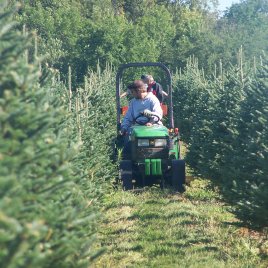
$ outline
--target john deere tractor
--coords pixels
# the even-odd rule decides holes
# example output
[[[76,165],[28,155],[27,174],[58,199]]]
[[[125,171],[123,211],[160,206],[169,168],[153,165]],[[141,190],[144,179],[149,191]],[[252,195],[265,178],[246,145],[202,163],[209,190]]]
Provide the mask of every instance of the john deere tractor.
[[[153,66],[162,68],[167,75],[168,85],[168,90],[167,105],[162,105],[163,114],[166,115],[169,126],[158,125],[148,126],[138,124],[137,117],[136,122],[131,128],[128,138],[130,142],[131,149],[131,153],[120,160],[119,167],[119,176],[124,190],[130,190],[140,186],[143,187],[148,185],[159,184],[162,188],[166,185],[171,185],[177,191],[183,192],[185,181],[185,161],[181,159],[180,138],[178,129],[174,127],[173,113],[172,96],[172,84],[170,71],[164,64],[160,63],[144,62],[146,63],[130,63],[121,65],[118,70],[116,78],[116,94],[117,116],[117,132],[116,151],[122,151],[122,137],[120,134],[121,120],[128,107],[120,107],[120,90],[123,71],[128,68]],[[149,118],[152,116],[157,117],[157,115],[146,111],[139,116],[145,116]]]

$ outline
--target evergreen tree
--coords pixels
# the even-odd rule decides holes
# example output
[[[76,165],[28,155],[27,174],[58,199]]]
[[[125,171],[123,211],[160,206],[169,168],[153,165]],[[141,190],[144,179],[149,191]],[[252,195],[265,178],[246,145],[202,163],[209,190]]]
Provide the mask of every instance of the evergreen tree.
[[[182,137],[186,143],[188,152],[186,158],[187,162],[197,174],[218,181],[223,193],[237,206],[239,218],[253,225],[264,226],[267,222],[267,151],[268,145],[267,140],[267,61],[263,61],[256,75],[254,75],[255,68],[250,67],[248,63],[242,63],[242,57],[240,52],[240,66],[235,66],[224,72],[221,68],[219,74],[215,73],[213,78],[205,78],[203,74],[198,68],[196,61],[189,61],[187,68],[183,74],[175,77],[174,111],[176,120],[182,133]],[[232,186],[234,180],[234,187]]]
[[[267,224],[268,218],[268,179],[268,170],[267,166],[268,156],[268,113],[267,109],[268,103],[268,98],[267,94],[268,86],[268,63],[266,59],[258,70],[256,76],[252,81],[245,89],[245,99],[241,106],[240,120],[239,120],[237,128],[239,132],[235,149],[237,156],[231,165],[237,168],[234,174],[236,188],[235,189],[239,199],[239,213],[243,220],[256,224],[264,225]]]
[[[74,179],[76,170],[71,161],[76,153],[76,140],[71,146],[69,133],[73,131],[66,123],[68,119],[64,105],[55,93],[64,89],[61,85],[51,83],[40,74],[38,63],[28,64],[25,51],[32,39],[23,36],[15,30],[11,19],[12,13],[1,13],[0,20],[0,132],[0,201],[1,215],[0,219],[1,233],[0,246],[1,250],[0,257],[1,267],[89,267],[89,258],[93,253],[91,249],[93,229],[94,207],[88,205],[90,196],[87,187],[77,183]]]

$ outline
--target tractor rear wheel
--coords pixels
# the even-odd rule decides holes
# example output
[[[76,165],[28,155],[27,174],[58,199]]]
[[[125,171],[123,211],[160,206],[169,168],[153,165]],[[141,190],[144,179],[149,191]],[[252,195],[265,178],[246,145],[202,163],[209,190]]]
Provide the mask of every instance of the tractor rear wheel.
[[[185,185],[184,187],[185,181],[185,161],[183,160],[172,160],[172,172],[171,181],[172,185],[176,191],[183,192],[185,191]]]
[[[133,182],[132,184],[133,175],[132,162],[129,160],[124,160],[120,161],[120,168],[119,166],[120,171],[119,172],[121,181],[122,181],[123,190],[132,190],[133,188]]]

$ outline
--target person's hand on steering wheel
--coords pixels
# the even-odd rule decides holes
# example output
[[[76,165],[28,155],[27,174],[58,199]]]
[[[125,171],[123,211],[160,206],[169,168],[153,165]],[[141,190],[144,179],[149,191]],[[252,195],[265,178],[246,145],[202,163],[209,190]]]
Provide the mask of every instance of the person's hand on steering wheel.
[[[134,120],[136,124],[150,126],[154,124],[150,122],[152,118],[157,117],[155,118],[158,120],[154,121],[154,123],[158,123],[160,120],[160,119],[159,115],[155,113],[150,111],[151,110],[144,110],[144,112],[141,112]],[[147,119],[147,121],[143,122],[137,120],[141,117],[146,117]]]

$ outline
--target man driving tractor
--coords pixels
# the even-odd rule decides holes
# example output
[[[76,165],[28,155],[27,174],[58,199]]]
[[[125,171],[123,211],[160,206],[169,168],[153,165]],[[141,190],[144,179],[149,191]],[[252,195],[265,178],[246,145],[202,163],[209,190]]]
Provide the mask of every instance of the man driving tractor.
[[[161,118],[162,120],[163,112],[160,103],[157,97],[151,92],[147,92],[147,85],[141,80],[136,80],[127,87],[131,92],[134,98],[130,101],[128,110],[125,116],[121,125],[121,133],[124,134],[128,132],[130,127],[135,123],[144,125],[148,126],[152,126],[153,124],[157,124],[162,125]],[[149,120],[145,117],[140,114],[147,110],[156,113],[156,116],[151,116],[153,117]]]
[[[128,159],[128,156],[131,152],[131,148],[130,144],[129,137],[131,130],[131,126],[135,124],[147,126],[151,126],[157,124],[162,125],[161,118],[162,120],[163,112],[160,103],[157,97],[151,92],[147,92],[147,85],[141,80],[136,80],[128,86],[128,90],[132,93],[133,97],[129,104],[128,110],[125,116],[121,125],[121,135],[125,136],[124,140],[123,157]]]

